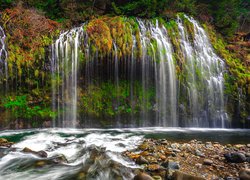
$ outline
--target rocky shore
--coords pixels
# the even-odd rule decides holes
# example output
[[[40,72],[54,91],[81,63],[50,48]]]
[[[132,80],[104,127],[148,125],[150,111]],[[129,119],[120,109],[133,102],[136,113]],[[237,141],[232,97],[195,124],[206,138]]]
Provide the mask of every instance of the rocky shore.
[[[137,147],[139,148],[132,151],[125,151],[123,154],[131,159],[141,166],[142,170],[135,176],[135,180],[165,179],[186,180],[198,180],[202,179],[207,180],[220,180],[224,179],[229,180],[250,180],[250,144],[242,144],[230,145],[232,144],[223,145],[216,142],[202,142],[197,140],[193,140],[189,142],[183,142],[179,143],[175,142],[171,142],[165,139],[158,140],[152,139],[147,139]]]
[[[142,168],[132,170],[136,174],[133,180],[162,180],[166,179],[181,180],[250,180],[250,144],[237,144],[233,145],[229,144],[223,145],[217,142],[202,142],[197,140],[193,140],[189,142],[172,142],[165,139],[161,139],[157,140],[153,139],[146,139],[135,149],[130,151],[126,151],[122,153],[125,158],[129,158]],[[60,165],[67,163],[68,161],[64,155],[60,155],[49,157],[45,151],[34,151],[26,147],[21,152],[35,155],[40,158],[33,165],[38,168],[48,165]],[[12,147],[13,143],[3,138],[0,138],[0,158],[4,156],[9,151],[16,151]],[[95,148],[88,151],[91,155],[89,165],[93,164],[98,159],[102,159],[105,154],[103,151],[97,151],[95,146]],[[79,172],[74,178],[79,179],[86,179],[87,170]],[[115,171],[119,171],[124,168],[117,163],[114,162],[112,166]]]

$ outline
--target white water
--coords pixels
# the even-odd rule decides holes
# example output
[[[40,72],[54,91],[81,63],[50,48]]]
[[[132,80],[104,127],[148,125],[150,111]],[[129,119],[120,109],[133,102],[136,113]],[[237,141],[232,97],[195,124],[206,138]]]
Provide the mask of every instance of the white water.
[[[141,141],[143,136],[131,136],[131,133],[118,133],[114,134],[100,131],[89,132],[88,130],[59,130],[53,129],[38,131],[34,134],[24,136],[22,140],[14,145],[15,150],[0,158],[0,179],[10,180],[17,179],[27,180],[34,179],[44,180],[51,179],[75,179],[81,172],[85,173],[87,179],[95,179],[106,180],[115,179],[119,177],[123,179],[130,179],[134,176],[133,169],[140,168],[135,163],[123,157],[121,152],[135,148]],[[61,155],[64,155],[68,162],[64,162],[61,164],[51,164],[41,167],[36,167],[36,162],[49,160]],[[41,158],[35,155],[28,153],[23,153],[21,149],[27,147],[35,151],[46,151],[49,156],[46,158]],[[14,134],[10,133],[11,137]]]
[[[8,55],[5,42],[6,36],[4,31],[2,27],[0,25],[0,82],[1,84],[4,80],[5,81],[7,82],[8,76],[8,70],[7,57]],[[7,83],[6,84],[7,87]]]
[[[224,109],[224,80],[223,75],[224,71],[224,63],[222,59],[217,56],[212,48],[208,38],[205,32],[198,23],[193,18],[185,17],[194,27],[194,38],[193,43],[189,41],[190,36],[186,31],[182,21],[179,17],[177,21],[180,35],[181,39],[181,45],[186,63],[185,70],[187,78],[186,86],[188,91],[189,104],[188,108],[192,111],[192,115],[191,119],[187,118],[186,117],[185,126],[198,127],[202,126],[207,127],[220,127],[225,128],[226,126],[227,116]]]
[[[79,53],[81,53],[79,48],[81,44],[80,43],[80,38],[84,35],[83,28],[79,27],[63,33],[60,36],[52,46],[52,58],[51,62],[52,78],[52,94],[53,110],[58,112],[59,116],[58,118],[54,120],[54,126],[69,127],[76,127],[77,121],[77,103],[78,89],[77,85],[78,79],[78,75]]]
[[[90,47],[94,45],[89,43],[88,35],[82,26],[61,34],[52,47],[52,76],[53,106],[54,110],[58,112],[59,116],[54,122],[54,126],[65,127],[76,127],[83,118],[78,116],[78,104],[80,99],[78,89],[84,87],[81,91],[86,91],[87,87],[91,85],[97,86],[103,82],[110,81],[115,84],[116,91],[119,91],[120,82],[123,80],[129,81],[130,97],[132,113],[134,112],[136,95],[134,93],[134,83],[136,80],[141,82],[142,93],[139,117],[131,113],[130,122],[126,121],[131,126],[152,126],[175,127],[179,126],[190,127],[227,127],[227,117],[224,107],[224,81],[223,77],[224,69],[224,62],[215,53],[204,30],[201,27],[194,19],[184,16],[194,26],[194,38],[191,42],[191,36],[179,17],[177,21],[180,37],[180,42],[185,64],[183,66],[182,72],[186,77],[181,86],[177,86],[177,80],[176,66],[179,62],[174,60],[174,50],[170,41],[166,28],[162,25],[150,21],[138,19],[136,20],[139,26],[139,40],[135,38],[133,31],[129,32],[133,39],[133,45],[131,51],[131,56],[118,56],[121,50],[113,39],[112,52],[104,57],[98,53],[98,48],[95,52]],[[124,126],[122,117],[118,114],[115,118],[115,122],[110,124],[114,127],[120,127]],[[95,123],[87,114],[84,123],[84,127],[93,127]],[[114,111],[118,111],[120,107],[124,109],[118,97],[113,104]],[[155,100],[149,99],[147,94],[151,87],[155,89]],[[180,117],[180,107],[183,107],[185,116]],[[188,97],[184,101],[179,97]],[[140,44],[141,49],[136,45]],[[142,55],[139,58],[138,53]]]

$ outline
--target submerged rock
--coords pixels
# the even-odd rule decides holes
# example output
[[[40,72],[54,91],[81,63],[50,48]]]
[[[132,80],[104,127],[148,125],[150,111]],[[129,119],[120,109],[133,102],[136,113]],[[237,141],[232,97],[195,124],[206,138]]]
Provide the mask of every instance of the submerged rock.
[[[25,153],[30,153],[38,156],[43,158],[47,158],[48,155],[47,154],[45,151],[34,151],[26,147],[21,151]]]

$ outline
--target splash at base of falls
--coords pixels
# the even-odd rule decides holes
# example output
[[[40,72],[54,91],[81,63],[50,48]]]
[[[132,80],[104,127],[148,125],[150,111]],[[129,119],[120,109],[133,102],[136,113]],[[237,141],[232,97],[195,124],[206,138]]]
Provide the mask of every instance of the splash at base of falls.
[[[119,31],[108,19],[102,20],[103,26],[110,29],[111,37],[107,37],[106,42],[101,35],[109,33],[95,29],[97,24],[89,23],[61,34],[52,47],[52,65],[53,107],[58,113],[58,117],[54,121],[54,126],[65,127],[76,127],[83,123],[85,127],[94,127],[95,116],[102,114],[101,118],[109,115],[114,121],[111,127],[126,127],[129,123],[133,127],[159,126],[168,127],[228,127],[227,115],[224,109],[224,81],[223,77],[224,69],[224,62],[215,53],[205,32],[195,20],[182,14],[175,22],[171,22],[173,27],[168,24],[165,26],[156,20],[156,22],[138,19],[132,20],[124,17]],[[102,90],[97,90],[106,82],[114,84],[114,92],[111,88],[111,99],[100,101],[108,95],[99,98],[96,94],[102,94]],[[121,94],[124,82],[128,82],[126,86],[126,93]],[[101,43],[107,44],[101,50]],[[138,81],[142,90],[137,88]],[[115,36],[121,30],[119,38]],[[126,34],[122,34],[122,27]],[[121,44],[122,40],[125,46]]]

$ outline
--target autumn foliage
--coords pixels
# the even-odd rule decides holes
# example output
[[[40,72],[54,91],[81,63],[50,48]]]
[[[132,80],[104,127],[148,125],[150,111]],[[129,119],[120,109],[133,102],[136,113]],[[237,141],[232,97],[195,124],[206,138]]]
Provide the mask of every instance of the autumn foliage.
[[[45,52],[44,47],[49,46],[52,42],[52,36],[60,26],[57,22],[47,19],[45,16],[34,9],[27,9],[21,6],[23,5],[19,5],[11,9],[7,9],[2,13],[2,17],[1,22],[5,29],[7,35],[8,53],[9,51],[8,61],[10,76],[11,76],[13,71],[18,71],[18,75],[20,76],[25,73],[25,68],[22,68],[23,64],[26,68],[26,64],[30,67],[35,66],[35,62],[38,63],[40,62],[36,62],[43,59]]]

